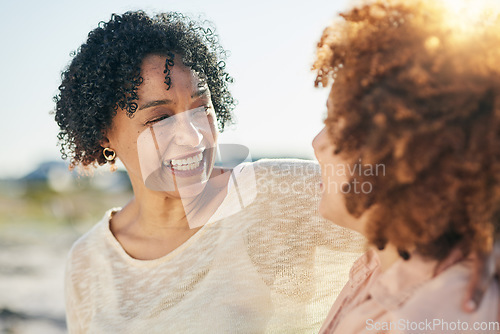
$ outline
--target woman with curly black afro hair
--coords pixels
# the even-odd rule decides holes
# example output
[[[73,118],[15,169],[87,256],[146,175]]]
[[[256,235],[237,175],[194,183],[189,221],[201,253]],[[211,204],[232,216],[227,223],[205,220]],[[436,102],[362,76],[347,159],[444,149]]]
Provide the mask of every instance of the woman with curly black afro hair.
[[[317,211],[318,166],[312,162],[281,160],[241,164],[230,170],[215,166],[218,129],[222,130],[230,121],[235,103],[228,89],[231,78],[224,68],[224,52],[211,28],[207,28],[178,13],[168,13],[150,17],[142,12],[131,12],[113,17],[91,32],[63,75],[59,94],[56,98],[56,120],[60,127],[59,137],[62,155],[71,159],[71,167],[109,164],[113,167],[117,158],[125,165],[133,187],[134,197],[122,208],[111,209],[98,224],[73,245],[68,259],[65,286],[67,321],[70,333],[233,333],[316,332],[346,278],[348,265],[362,252],[362,239],[355,234],[322,220]],[[326,260],[339,266],[324,266]],[[331,281],[332,271],[338,279]]]
[[[102,142],[114,116],[118,109],[124,110],[131,119],[137,111],[137,90],[142,81],[140,67],[145,56],[150,54],[175,53],[182,56],[182,62],[195,71],[203,74],[211,94],[211,98],[221,131],[231,120],[231,113],[236,103],[228,89],[228,84],[233,81],[225,70],[225,51],[217,44],[217,37],[211,29],[198,26],[179,13],[162,14],[152,19],[142,12],[124,14],[123,16],[114,15],[108,23],[101,22],[100,27],[90,33],[86,42],[81,46],[68,69],[63,73],[60,93],[56,98],[56,121],[60,128],[59,138],[63,157],[70,157],[72,168],[79,164],[84,165],[114,163],[114,160],[107,160],[102,153]],[[164,80],[171,80],[167,74]]]

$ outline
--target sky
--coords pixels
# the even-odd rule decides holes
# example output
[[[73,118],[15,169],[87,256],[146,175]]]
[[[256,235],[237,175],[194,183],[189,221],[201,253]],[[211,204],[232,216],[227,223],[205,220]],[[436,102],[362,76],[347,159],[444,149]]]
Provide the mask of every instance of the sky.
[[[235,113],[237,123],[220,136],[220,142],[242,144],[249,147],[252,156],[313,158],[311,143],[314,136],[321,128],[326,109],[327,89],[314,89],[314,75],[310,70],[315,54],[315,46],[323,30],[347,4],[347,0],[270,1],[266,0],[242,1],[216,0],[169,0],[121,1],[91,0],[83,2],[61,1],[6,1],[0,13],[1,44],[0,61],[3,79],[0,83],[0,92],[2,100],[0,131],[1,147],[0,178],[21,177],[35,168],[41,162],[60,159],[57,137],[58,129],[51,112],[54,108],[53,96],[57,94],[61,71],[72,61],[70,54],[84,42],[89,31],[95,28],[99,21],[108,21],[112,13],[121,13],[131,10],[143,9],[149,14],[168,11],[179,11],[194,17],[201,17],[214,22],[222,46],[231,53],[227,61],[227,69],[234,79],[232,91],[238,103]]]

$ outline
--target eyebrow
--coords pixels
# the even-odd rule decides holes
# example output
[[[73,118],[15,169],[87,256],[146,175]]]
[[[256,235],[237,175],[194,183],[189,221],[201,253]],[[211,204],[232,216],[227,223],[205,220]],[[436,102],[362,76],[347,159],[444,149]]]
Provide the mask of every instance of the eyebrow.
[[[202,87],[191,95],[191,98],[196,98],[200,97],[204,95],[207,95],[208,89],[204,87]]]
[[[171,104],[174,102],[172,100],[168,99],[165,99],[161,100],[157,100],[146,103],[138,108],[141,110],[149,108],[160,105],[166,105]],[[191,98],[197,98],[207,94],[208,90],[207,88],[202,88],[194,92],[191,96]]]
[[[139,106],[139,110],[141,110],[153,107],[158,105],[162,105],[171,104],[172,102],[172,100],[166,99],[162,100],[157,100],[149,102],[145,104],[140,107]]]

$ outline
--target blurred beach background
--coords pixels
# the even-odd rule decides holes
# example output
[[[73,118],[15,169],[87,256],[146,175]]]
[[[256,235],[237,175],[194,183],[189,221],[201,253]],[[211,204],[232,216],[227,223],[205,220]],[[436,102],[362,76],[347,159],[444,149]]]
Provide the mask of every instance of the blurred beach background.
[[[313,159],[311,141],[322,126],[327,90],[313,88],[314,74],[309,71],[315,55],[315,46],[323,29],[346,4],[344,0],[274,1],[172,0],[118,1],[89,0],[84,2],[19,0],[4,2],[0,13],[1,45],[0,61],[3,77],[0,81],[0,92],[2,99],[0,130],[0,251],[0,333],[65,333],[63,282],[66,255],[73,242],[99,220],[107,209],[125,204],[131,196],[130,185],[123,168],[112,174],[107,167],[98,168],[91,176],[68,171],[67,163],[61,160],[56,138],[58,131],[51,112],[54,107],[52,97],[57,94],[61,72],[71,61],[70,53],[78,48],[100,21],[108,21],[112,13],[143,9],[149,14],[167,11],[177,11],[214,22],[222,46],[231,53],[226,61],[229,72],[234,78],[233,93],[239,103],[235,111],[236,123],[220,136],[220,143],[236,143],[248,146],[253,160],[263,157],[285,157]]]

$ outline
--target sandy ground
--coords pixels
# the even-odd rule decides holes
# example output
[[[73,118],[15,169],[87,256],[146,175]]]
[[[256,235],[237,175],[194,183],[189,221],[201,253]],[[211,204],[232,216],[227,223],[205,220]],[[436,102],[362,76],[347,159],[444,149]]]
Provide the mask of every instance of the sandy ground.
[[[66,333],[64,310],[63,281],[66,256],[72,243],[81,233],[71,228],[56,228],[48,229],[35,226],[1,226],[0,231],[0,333],[18,334],[23,333],[51,334]]]

